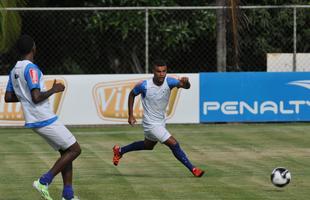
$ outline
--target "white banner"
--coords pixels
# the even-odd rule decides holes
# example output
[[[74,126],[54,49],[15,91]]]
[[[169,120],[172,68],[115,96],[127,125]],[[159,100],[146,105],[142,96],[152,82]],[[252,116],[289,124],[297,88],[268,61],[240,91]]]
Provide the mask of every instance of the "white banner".
[[[45,82],[46,88],[50,88],[54,79],[65,84],[66,88],[64,92],[52,95],[49,100],[51,101],[55,113],[59,116],[61,121],[67,125],[89,125],[112,124],[127,124],[127,106],[128,94],[135,84],[142,80],[151,78],[152,74],[137,75],[135,74],[126,74],[122,75],[65,75],[45,76]],[[199,123],[199,74],[169,74],[169,76],[185,76],[189,77],[192,86],[189,90],[181,89],[173,89],[171,95],[167,110],[167,123]],[[0,76],[0,126],[20,125],[21,127],[24,123],[22,110],[19,103],[4,103],[4,95],[8,78],[7,76]],[[140,124],[143,111],[139,95],[135,100],[134,113]]]

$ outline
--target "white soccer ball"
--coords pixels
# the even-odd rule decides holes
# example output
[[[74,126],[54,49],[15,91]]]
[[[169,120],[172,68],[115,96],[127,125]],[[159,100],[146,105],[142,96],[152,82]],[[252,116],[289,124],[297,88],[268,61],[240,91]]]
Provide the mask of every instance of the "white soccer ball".
[[[283,187],[289,184],[291,180],[291,174],[286,168],[282,167],[278,167],[274,169],[271,174],[271,181],[273,184],[274,185],[278,187]]]

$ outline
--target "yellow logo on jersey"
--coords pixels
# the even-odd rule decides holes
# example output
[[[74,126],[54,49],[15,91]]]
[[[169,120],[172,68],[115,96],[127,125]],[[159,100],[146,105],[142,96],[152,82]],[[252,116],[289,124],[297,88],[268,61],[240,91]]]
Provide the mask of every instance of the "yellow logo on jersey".
[[[109,82],[104,82],[96,84],[93,90],[93,96],[98,114],[102,119],[122,122],[127,121],[128,115],[128,98],[129,94],[132,89],[137,83],[144,79],[134,79],[132,80],[128,80]],[[174,88],[173,90],[172,88],[166,114],[169,119],[174,113],[175,108],[177,104],[179,93],[178,89]],[[143,111],[141,99],[141,94],[135,98],[133,110],[135,116],[137,120],[142,119]]]

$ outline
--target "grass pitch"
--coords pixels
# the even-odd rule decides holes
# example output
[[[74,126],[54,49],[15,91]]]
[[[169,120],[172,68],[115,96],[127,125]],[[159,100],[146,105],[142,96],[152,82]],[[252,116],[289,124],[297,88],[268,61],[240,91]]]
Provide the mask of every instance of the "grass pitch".
[[[143,132],[141,126],[132,127],[126,126],[114,126],[98,128],[71,128],[82,148],[82,154],[74,163],[74,185],[76,194],[83,200],[200,200],[290,200],[294,199],[303,200],[309,199],[310,193],[310,123],[289,123],[287,124],[243,124],[197,125],[167,125],[168,130],[175,136],[194,165],[201,167],[207,171],[206,175],[201,178],[196,178],[180,163],[176,160],[168,148],[163,145],[158,144],[153,151],[144,151],[127,153],[122,159],[119,166],[115,167],[112,163],[112,148],[114,144],[124,145],[143,138]],[[48,170],[59,155],[35,133],[27,129],[0,129],[0,200],[35,200],[40,199],[39,195],[32,187],[32,182]],[[280,166],[288,168],[292,175],[292,182],[285,188],[277,188],[270,183],[270,174],[272,169]],[[50,192],[54,199],[59,199],[62,191],[62,178],[58,175],[50,187]]]

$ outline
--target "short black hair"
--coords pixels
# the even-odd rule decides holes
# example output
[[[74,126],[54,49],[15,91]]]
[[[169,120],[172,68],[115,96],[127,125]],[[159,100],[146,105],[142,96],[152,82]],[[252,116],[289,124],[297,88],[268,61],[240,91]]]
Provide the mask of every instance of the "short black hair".
[[[156,59],[158,60],[154,60],[152,63],[153,68],[155,68],[157,66],[167,66],[165,61],[160,59]]]
[[[31,52],[32,48],[35,46],[35,42],[34,42],[33,38],[28,35],[23,35],[18,39],[16,47],[17,49],[18,54],[22,56],[27,54]]]

